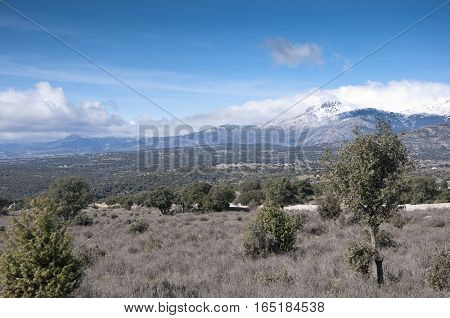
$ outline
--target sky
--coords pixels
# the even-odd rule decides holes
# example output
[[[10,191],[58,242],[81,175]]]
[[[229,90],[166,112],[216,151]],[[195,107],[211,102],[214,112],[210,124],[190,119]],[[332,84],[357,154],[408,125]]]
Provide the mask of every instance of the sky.
[[[441,1],[265,1],[183,1],[179,0],[149,1],[50,1],[0,0],[0,141],[55,139],[74,133],[93,135],[133,135],[139,123],[187,123],[196,127],[229,123],[250,124],[269,120],[300,99],[445,2]],[[308,105],[327,99],[341,98],[351,103],[363,103],[400,111],[425,104],[442,103],[450,97],[450,4],[441,9],[318,91],[310,98],[282,115],[287,117],[301,114]],[[90,63],[6,6],[3,1],[90,59]],[[128,88],[95,66],[100,66],[128,85]]]

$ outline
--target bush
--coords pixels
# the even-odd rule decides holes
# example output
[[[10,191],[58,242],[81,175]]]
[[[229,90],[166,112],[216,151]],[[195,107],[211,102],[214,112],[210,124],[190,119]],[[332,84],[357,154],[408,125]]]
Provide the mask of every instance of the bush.
[[[252,191],[241,192],[238,198],[238,203],[254,207],[261,205],[264,200],[264,194],[262,190],[250,190]]]
[[[376,236],[376,241],[378,245],[381,249],[392,248],[394,248],[398,246],[398,243],[394,240],[393,235],[389,232],[385,230],[382,230],[378,232]]]
[[[7,215],[7,209],[10,204],[9,200],[8,200],[1,198],[0,199],[0,215]]]
[[[48,197],[56,204],[58,215],[62,216],[65,220],[75,217],[78,212],[88,206],[93,200],[93,196],[89,185],[80,178],[76,177],[68,177],[55,181],[50,187]]]
[[[294,200],[298,203],[302,203],[309,200],[314,194],[315,193],[314,188],[310,181],[311,180],[306,179],[304,180],[296,180],[292,182],[292,187],[294,188],[296,199]]]
[[[132,223],[129,228],[129,232],[133,234],[140,234],[148,230],[149,226],[149,224],[143,221],[137,221],[139,222]]]
[[[230,203],[234,201],[235,197],[235,192],[231,187],[224,185],[219,184],[212,187],[207,196],[205,197],[203,205],[206,210],[218,211],[222,211],[228,208]]]
[[[77,252],[77,257],[80,261],[83,266],[86,267],[92,266],[94,264],[100,259],[106,256],[106,252],[98,247],[98,246],[93,247],[89,247],[83,246]]]
[[[410,177],[407,181],[406,188],[402,196],[402,200],[405,203],[418,204],[429,203],[433,203],[437,198],[439,194],[438,186],[434,178],[425,176],[416,176],[414,177]]]
[[[446,224],[444,220],[439,218],[430,218],[432,219],[428,221],[429,226],[430,226],[434,228],[438,228],[445,227]]]
[[[365,244],[361,244],[357,242],[350,242],[347,251],[347,261],[349,264],[351,269],[356,272],[360,273],[365,279],[369,278],[372,270],[373,254],[373,250],[369,246]]]
[[[195,206],[198,210],[202,210],[205,199],[212,187],[210,184],[203,182],[192,182],[180,190],[178,194],[178,203],[182,205],[184,211],[190,209]]]
[[[148,207],[154,207],[159,209],[164,216],[170,214],[170,210],[175,198],[174,192],[165,187],[160,187],[150,192],[149,193],[145,205]]]
[[[292,250],[296,239],[296,226],[294,222],[282,209],[272,205],[264,207],[249,224],[244,231],[244,240],[243,242],[244,254],[253,258],[261,256],[265,256],[270,253],[275,253],[286,252]]]
[[[264,185],[264,190],[265,200],[277,206],[282,207],[290,204],[295,203],[297,196],[296,190],[288,178],[282,177],[283,178],[268,179]]]
[[[450,291],[450,253],[445,249],[441,249],[436,252],[433,256],[431,262],[431,266],[428,272],[427,280],[430,286],[434,289],[440,291]]]
[[[334,195],[330,193],[328,193],[318,199],[318,211],[320,216],[322,220],[335,220],[341,215],[342,211],[338,198]]]
[[[93,225],[93,218],[88,215],[84,213],[82,214],[78,214],[74,219],[73,223],[74,225],[83,226],[89,226]]]
[[[79,285],[82,274],[82,266],[79,260],[75,257],[72,249],[70,237],[54,213],[43,210],[25,214],[18,220],[13,220],[13,229],[8,239],[7,246],[0,258],[0,290],[3,297],[67,297]]]

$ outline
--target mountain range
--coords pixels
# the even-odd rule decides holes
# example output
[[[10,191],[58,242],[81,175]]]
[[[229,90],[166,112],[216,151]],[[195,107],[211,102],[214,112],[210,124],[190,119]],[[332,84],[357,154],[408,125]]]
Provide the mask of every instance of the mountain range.
[[[443,103],[407,113],[392,112],[371,107],[355,107],[351,105],[346,105],[338,101],[330,101],[309,107],[305,112],[291,119],[275,121],[264,124],[242,126],[238,125],[225,125],[210,129],[181,136],[157,137],[146,139],[114,137],[93,137],[77,135],[71,135],[63,139],[47,142],[23,143],[10,143],[0,144],[0,158],[11,158],[37,156],[81,154],[131,151],[154,148],[202,146],[206,145],[210,146],[228,144],[252,144],[267,143],[292,146],[317,146],[326,145],[335,146],[352,139],[355,127],[364,132],[373,130],[380,119],[390,123],[394,131],[406,133],[405,138],[406,143],[417,149],[418,145],[429,147],[438,146],[426,141],[432,137],[440,141],[439,145],[440,149],[449,152],[449,145],[445,140],[449,140],[450,110],[450,100]]]

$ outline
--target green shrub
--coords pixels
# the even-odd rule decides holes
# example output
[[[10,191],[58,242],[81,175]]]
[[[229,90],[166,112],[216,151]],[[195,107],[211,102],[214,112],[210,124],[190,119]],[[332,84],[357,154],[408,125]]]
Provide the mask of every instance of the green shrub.
[[[243,242],[244,254],[253,258],[261,256],[265,256],[270,253],[275,253],[286,252],[292,250],[296,239],[296,226],[294,222],[282,209],[272,205],[264,207],[248,225],[244,231],[244,240]]]
[[[0,290],[3,297],[67,297],[79,285],[82,274],[82,266],[79,260],[75,257],[72,249],[70,237],[54,213],[44,210],[25,214],[18,220],[14,220],[12,232],[8,239],[7,246],[0,258]]]
[[[175,196],[173,191],[165,187],[160,187],[148,193],[148,196],[145,205],[148,207],[153,207],[158,208],[161,212],[161,214],[166,215],[171,214],[170,208],[174,202]]]
[[[357,242],[350,242],[347,251],[347,261],[349,264],[351,269],[361,274],[365,278],[369,278],[372,270],[373,254],[373,250],[369,246],[365,244],[361,244]]]
[[[262,190],[249,190],[251,191],[241,192],[238,198],[238,203],[249,206],[254,207],[261,205],[264,200],[264,194]]]
[[[313,185],[311,184],[310,180],[306,179],[302,180],[296,180],[292,181],[292,186],[295,192],[295,201],[298,203],[302,203],[309,200],[309,199],[313,197],[315,192],[314,189]]]
[[[93,200],[93,196],[89,185],[80,178],[76,177],[65,177],[67,178],[60,179],[56,181],[50,186],[48,196],[57,205],[57,213],[65,219],[70,219],[76,216],[79,211],[87,207]]]
[[[192,182],[180,190],[177,194],[177,203],[181,205],[184,211],[191,209],[195,206],[197,210],[202,210],[205,199],[212,187],[210,184],[203,182]]]
[[[284,177],[280,178],[276,178],[267,180],[264,185],[264,190],[265,200],[277,206],[282,207],[296,202],[297,194],[296,190],[288,178]]]
[[[77,257],[80,261],[83,266],[86,267],[92,266],[94,264],[100,259],[106,256],[106,252],[98,247],[98,246],[93,247],[89,247],[83,246],[77,252]]]
[[[219,184],[212,187],[208,194],[204,199],[203,207],[207,210],[218,211],[222,211],[228,208],[230,204],[235,198],[235,194],[234,190],[230,187],[226,185]]]
[[[318,212],[322,220],[335,220],[341,215],[342,211],[338,198],[334,195],[330,193],[326,193],[326,194],[318,199]]]
[[[378,245],[381,249],[392,248],[394,248],[398,246],[398,243],[394,240],[393,235],[389,232],[385,230],[381,230],[377,233],[376,237],[376,241]]]
[[[74,218],[73,223],[74,225],[85,226],[89,226],[93,225],[93,218],[88,215],[84,213],[80,214],[79,214]]]
[[[265,285],[277,284],[278,283],[287,284],[291,284],[295,281],[294,280],[293,276],[289,274],[287,270],[283,267],[280,271],[272,272],[260,272],[255,274],[254,279],[259,282],[260,282]]]
[[[135,234],[140,234],[148,230],[149,224],[143,221],[138,221],[134,223],[132,223],[129,227],[129,232]]]
[[[433,256],[431,260],[431,266],[428,272],[427,280],[430,286],[434,289],[440,291],[450,291],[450,253],[445,249],[441,249],[436,252]]]

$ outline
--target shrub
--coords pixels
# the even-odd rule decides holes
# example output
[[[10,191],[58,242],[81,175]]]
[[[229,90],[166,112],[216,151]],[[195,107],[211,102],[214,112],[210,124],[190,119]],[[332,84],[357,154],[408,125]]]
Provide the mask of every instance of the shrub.
[[[428,272],[427,280],[430,286],[434,289],[440,291],[450,291],[450,253],[445,249],[441,249],[436,252],[433,256],[431,262],[431,266]]]
[[[282,209],[272,205],[268,205],[263,208],[249,224],[244,231],[244,240],[243,242],[244,254],[251,257],[265,256],[270,253],[275,253],[286,252],[292,250],[295,243],[296,235],[296,226],[293,221]]]
[[[292,182],[292,186],[295,192],[296,199],[295,200],[296,202],[301,203],[306,201],[313,196],[315,192],[310,180],[306,179],[302,180],[296,180]]]
[[[106,256],[106,252],[98,247],[98,246],[93,247],[89,247],[83,246],[77,252],[77,257],[80,261],[83,266],[86,267],[92,266],[94,264],[100,259]]]
[[[400,213],[395,213],[389,222],[395,227],[401,229],[408,223],[410,219]]]
[[[406,188],[402,196],[402,201],[413,204],[432,203],[435,201],[439,194],[438,186],[434,178],[426,176],[415,176],[413,177],[409,177],[406,183]]]
[[[1,198],[0,199],[0,215],[7,215],[7,209],[10,204],[9,200],[8,200]]]
[[[303,213],[299,213],[297,214],[291,215],[291,217],[295,225],[295,227],[298,231],[299,230],[303,229],[305,225],[308,221],[308,217]]]
[[[280,271],[274,272],[260,272],[256,274],[255,273],[254,279],[260,282],[265,285],[275,284],[280,283],[287,284],[291,284],[295,281],[294,280],[293,276],[289,274],[287,270],[283,267]]]
[[[80,261],[75,258],[72,248],[70,237],[54,213],[44,210],[25,214],[18,220],[14,220],[12,232],[8,239],[7,246],[0,258],[0,289],[3,297],[67,297],[79,285],[82,274],[82,267]]]
[[[93,225],[93,218],[88,215],[84,213],[83,214],[79,214],[74,218],[73,223],[73,224],[81,226],[89,226]]]
[[[390,248],[394,248],[398,246],[398,243],[394,240],[393,235],[389,232],[385,230],[381,230],[377,233],[376,238],[376,240],[379,247],[383,249]]]
[[[429,226],[430,226],[434,228],[438,228],[445,227],[446,224],[444,220],[439,218],[433,218],[428,222]]]
[[[193,207],[196,206],[197,210],[202,210],[205,199],[212,187],[210,184],[203,182],[192,182],[180,190],[178,194],[178,203],[182,205],[184,211]]]
[[[264,194],[262,190],[249,190],[251,191],[241,192],[238,198],[238,203],[254,207],[261,205],[264,199]]]
[[[203,207],[207,210],[218,211],[222,211],[228,208],[230,203],[235,199],[235,192],[231,187],[224,185],[219,184],[212,187],[208,194],[204,199]]]
[[[289,179],[285,177],[281,177],[283,178],[268,179],[264,185],[264,190],[265,200],[277,206],[282,207],[294,203],[296,200],[296,194],[297,196],[296,190],[293,186]]]
[[[145,245],[144,250],[144,251],[148,253],[154,250],[161,249],[162,247],[162,240],[152,234],[149,238]]]
[[[62,216],[65,219],[69,219],[75,217],[78,212],[88,206],[93,200],[93,196],[89,185],[80,178],[76,177],[65,177],[67,178],[60,179],[54,182],[49,189],[49,198],[56,204],[58,215]]]
[[[372,268],[373,256],[373,252],[372,248],[365,244],[361,244],[357,242],[350,242],[347,251],[347,261],[349,264],[351,269],[361,274],[366,279],[370,277],[371,272]]]
[[[334,195],[330,193],[328,193],[318,199],[318,211],[320,216],[322,220],[335,220],[341,215],[342,211],[338,198]]]
[[[132,223],[129,227],[129,232],[135,234],[140,234],[148,230],[149,224],[143,221],[138,221],[134,223]]]
[[[199,298],[199,293],[197,289],[192,289],[185,286],[179,285],[174,284],[165,279],[163,281],[153,285],[152,292],[152,298]]]
[[[149,193],[145,204],[148,207],[154,207],[159,209],[163,215],[166,215],[170,214],[170,209],[174,201],[175,197],[174,192],[169,189],[165,187],[159,187]]]

